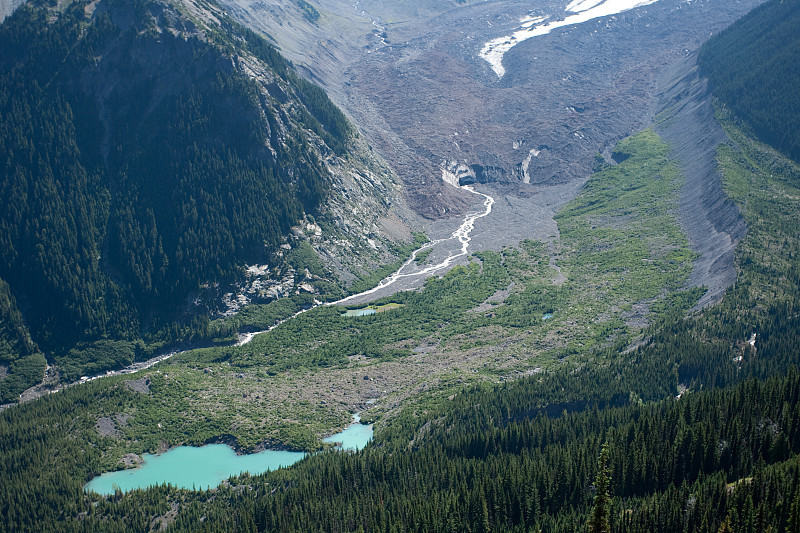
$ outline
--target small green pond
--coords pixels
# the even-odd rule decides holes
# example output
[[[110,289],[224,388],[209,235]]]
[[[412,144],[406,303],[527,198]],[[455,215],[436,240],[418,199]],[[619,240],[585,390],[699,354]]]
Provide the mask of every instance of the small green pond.
[[[351,317],[364,316],[376,314],[376,309],[370,308],[366,308],[362,309],[348,310],[341,316]]]
[[[372,439],[373,429],[371,424],[360,424],[360,415],[353,415],[353,424],[341,432],[323,439],[323,442],[338,444],[337,448],[350,451],[356,451],[362,449]]]

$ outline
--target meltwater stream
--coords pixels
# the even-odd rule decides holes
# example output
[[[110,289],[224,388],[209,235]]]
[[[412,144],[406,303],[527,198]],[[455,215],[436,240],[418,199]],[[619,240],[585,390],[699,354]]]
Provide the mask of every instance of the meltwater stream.
[[[357,299],[374,294],[402,280],[426,278],[450,266],[458,259],[467,255],[471,238],[470,234],[473,230],[477,219],[485,217],[491,213],[495,200],[490,195],[477,191],[470,185],[460,187],[473,194],[484,197],[483,210],[467,214],[461,224],[449,237],[430,241],[414,251],[406,262],[395,272],[382,280],[376,287],[327,304],[316,304],[308,309],[304,309],[263,331],[242,334],[237,345],[247,344],[257,335],[268,332],[289,320],[320,305],[342,305]],[[418,270],[415,261],[418,254],[437,245],[455,239],[461,244],[459,249],[450,252],[446,258],[439,262]]]
[[[344,298],[328,305],[345,304],[352,300],[373,294],[403,279],[412,278],[424,278],[450,266],[458,259],[467,255],[471,239],[470,235],[474,228],[475,221],[490,214],[495,200],[490,195],[477,191],[470,185],[460,187],[476,195],[484,197],[484,210],[466,215],[462,223],[449,237],[428,242],[417,250],[413,251],[410,258],[394,273],[383,280],[374,288]],[[439,244],[456,238],[461,244],[461,248],[449,254],[445,259],[436,264],[428,266],[420,270],[415,270],[415,260],[418,254]]]

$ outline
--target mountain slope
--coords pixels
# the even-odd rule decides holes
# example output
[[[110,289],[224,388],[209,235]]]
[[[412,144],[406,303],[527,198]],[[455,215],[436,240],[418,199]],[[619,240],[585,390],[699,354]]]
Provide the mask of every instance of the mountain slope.
[[[207,309],[186,303],[196,300],[200,288],[229,283],[240,277],[242,264],[276,264],[292,227],[304,221],[307,214],[323,214],[337,200],[329,194],[337,179],[334,168],[356,152],[354,130],[322,90],[297,75],[290,64],[262,38],[232,22],[211,3],[104,0],[98,1],[32,2],[20,8],[0,26],[0,132],[0,277],[9,284],[35,344],[50,357],[71,359],[67,352],[76,345],[79,350],[99,339],[122,340],[95,368],[113,367],[139,356],[143,348],[137,339],[169,341],[203,329]],[[369,161],[344,164],[368,173],[382,171]],[[390,192],[373,192],[373,203],[386,202]]]
[[[760,140],[773,146],[796,161],[800,161],[800,94],[797,90],[800,79],[800,71],[797,67],[800,54],[800,3],[788,0],[770,0],[705,43],[699,52],[698,63],[712,85],[715,96],[751,127]]]

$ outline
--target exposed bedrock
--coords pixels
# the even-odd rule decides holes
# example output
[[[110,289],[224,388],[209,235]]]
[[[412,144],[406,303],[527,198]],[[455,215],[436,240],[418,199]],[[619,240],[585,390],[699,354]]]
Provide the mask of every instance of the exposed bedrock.
[[[4,21],[7,17],[11,15],[17,8],[25,2],[25,0],[0,0],[0,22]]]
[[[720,300],[726,288],[735,283],[734,246],[746,233],[746,224],[737,207],[725,195],[716,161],[717,146],[727,140],[724,132],[715,119],[706,80],[701,78],[693,54],[667,70],[659,82],[661,112],[657,117],[657,131],[672,147],[673,155],[679,160],[686,180],[680,196],[680,218],[693,250],[698,253],[689,282],[690,286],[707,286],[708,290],[695,307],[712,305]]]

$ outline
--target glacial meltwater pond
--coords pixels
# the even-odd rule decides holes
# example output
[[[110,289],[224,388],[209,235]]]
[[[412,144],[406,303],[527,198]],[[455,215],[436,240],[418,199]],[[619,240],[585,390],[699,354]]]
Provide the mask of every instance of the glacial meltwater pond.
[[[347,428],[341,432],[323,439],[323,442],[337,444],[337,448],[342,450],[355,451],[362,449],[372,439],[373,431],[372,424],[360,424],[360,415],[354,415],[352,424]]]
[[[117,488],[123,492],[167,483],[178,488],[204,490],[217,487],[224,479],[246,472],[255,475],[282,467],[289,466],[304,458],[306,454],[302,452],[267,450],[257,453],[238,456],[233,449],[224,444],[212,444],[200,447],[183,446],[174,448],[160,455],[143,454],[143,465],[137,468],[106,473],[93,479],[85,486],[85,490],[107,495],[113,494]],[[345,450],[357,450],[363,448],[372,438],[372,426],[359,423],[357,414],[353,423],[343,431],[323,440],[342,444],[338,447]]]

